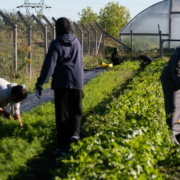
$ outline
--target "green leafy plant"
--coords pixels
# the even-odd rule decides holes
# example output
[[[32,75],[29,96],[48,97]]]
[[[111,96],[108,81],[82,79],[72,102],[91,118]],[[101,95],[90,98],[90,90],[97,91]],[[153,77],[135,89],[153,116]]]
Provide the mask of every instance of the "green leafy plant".
[[[55,179],[131,179],[164,179],[164,175],[156,168],[158,162],[164,160],[172,154],[168,151],[172,145],[172,143],[165,119],[164,104],[163,95],[161,85],[159,78],[162,70],[166,63],[164,60],[158,59],[147,67],[133,78],[132,81],[124,84],[125,88],[115,87],[117,93],[118,89],[121,95],[112,97],[110,101],[106,100],[98,105],[94,110],[97,114],[87,116],[83,125],[83,135],[85,138],[76,145],[72,145],[73,153],[67,157],[59,158],[58,162],[61,164],[61,168],[57,168],[53,173],[55,175]]]
[[[4,180],[9,178],[13,179],[13,177],[18,176],[21,171],[26,171],[27,167],[27,162],[34,157],[38,157],[38,153],[40,155],[49,144],[54,142],[56,138],[55,129],[55,116],[54,103],[55,102],[51,101],[42,105],[34,108],[30,112],[24,113],[21,116],[24,126],[21,130],[17,121],[9,120],[0,117],[0,121],[4,122],[0,127],[0,175],[0,179]],[[126,62],[125,64],[115,67],[108,71],[99,75],[99,77],[93,79],[93,83],[87,83],[84,90],[85,96],[83,100],[83,105],[84,117],[91,111],[111,93],[112,89],[124,82],[128,78],[132,76],[139,67],[139,62]],[[106,78],[110,76],[113,78],[107,80]],[[130,74],[128,76],[124,73],[125,71]],[[98,87],[103,86],[103,89]],[[116,82],[114,79],[117,78]]]

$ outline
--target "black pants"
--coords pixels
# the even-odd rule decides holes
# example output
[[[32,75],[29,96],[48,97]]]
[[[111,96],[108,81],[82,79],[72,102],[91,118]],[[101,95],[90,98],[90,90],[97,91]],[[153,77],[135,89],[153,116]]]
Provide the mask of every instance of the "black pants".
[[[166,115],[167,119],[166,120],[167,124],[172,131],[173,135],[177,135],[180,134],[180,125],[179,123],[175,123],[179,120],[180,116],[180,90],[178,89],[176,89],[163,82],[162,81],[162,86],[164,95],[164,99]]]
[[[118,60],[113,61],[113,65],[119,65],[120,63],[124,63],[124,61],[120,59],[116,59]]]
[[[69,89],[57,88],[59,89],[54,89],[55,99],[55,107],[56,119],[57,137],[58,147],[61,148],[65,148],[69,146],[71,137],[74,133],[78,134],[80,133],[80,129],[82,114],[82,98],[83,94],[82,90]]]

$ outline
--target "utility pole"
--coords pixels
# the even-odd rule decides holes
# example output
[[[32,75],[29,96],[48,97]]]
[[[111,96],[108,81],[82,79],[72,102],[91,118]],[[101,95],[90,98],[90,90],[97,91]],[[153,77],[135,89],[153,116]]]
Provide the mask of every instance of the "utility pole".
[[[23,4],[19,6],[16,7],[19,8],[25,8],[26,10],[27,15],[30,17],[31,16],[30,9],[35,9],[36,13],[39,14],[43,14],[43,9],[51,8],[51,7],[44,4],[44,0],[40,0],[40,2],[38,3],[30,3],[29,0],[24,0],[24,4]]]

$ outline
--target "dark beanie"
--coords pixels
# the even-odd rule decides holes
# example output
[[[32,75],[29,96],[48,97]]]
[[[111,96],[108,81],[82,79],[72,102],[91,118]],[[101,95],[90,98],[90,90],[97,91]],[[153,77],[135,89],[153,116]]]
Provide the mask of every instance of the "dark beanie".
[[[63,18],[59,18],[56,22],[56,37],[57,37],[63,34],[70,34],[70,26],[71,28],[69,20],[67,18],[61,17]]]
[[[114,48],[114,52],[117,52],[117,48]]]
[[[144,59],[144,55],[140,55],[140,59]]]

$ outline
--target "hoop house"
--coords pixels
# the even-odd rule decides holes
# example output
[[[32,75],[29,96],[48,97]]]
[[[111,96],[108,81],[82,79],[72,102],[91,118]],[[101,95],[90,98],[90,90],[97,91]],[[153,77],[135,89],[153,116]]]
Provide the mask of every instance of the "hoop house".
[[[119,32],[120,38],[121,41],[128,46],[134,48],[132,49],[136,50],[159,49],[160,49],[160,39],[180,40],[180,34],[179,32],[180,28],[179,23],[180,25],[180,0],[165,0],[151,6],[140,13],[136,16]],[[180,44],[180,42],[173,42],[169,41],[164,44],[164,47],[173,48]]]

